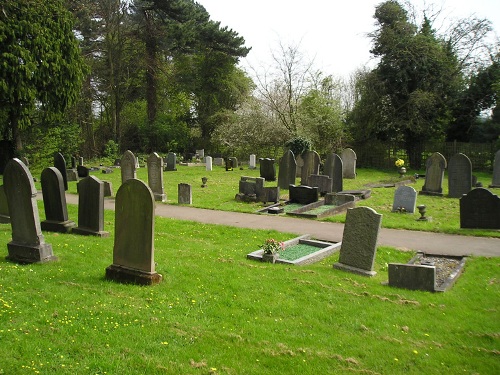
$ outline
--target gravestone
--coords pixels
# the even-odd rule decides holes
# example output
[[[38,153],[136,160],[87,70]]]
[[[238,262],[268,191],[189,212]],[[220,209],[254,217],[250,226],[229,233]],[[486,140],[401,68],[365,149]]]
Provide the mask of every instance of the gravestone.
[[[232,161],[232,164],[233,168],[238,168],[239,164],[238,163],[238,159],[235,157],[229,157],[228,159]]]
[[[321,196],[323,196],[327,194],[332,192],[332,180],[329,176],[325,175],[321,175],[313,174],[309,176],[307,185],[313,187],[318,187],[318,191]]]
[[[214,165],[219,166],[223,166],[224,164],[224,159],[220,157],[215,157],[213,163]]]
[[[436,152],[429,157],[426,162],[426,171],[425,182],[419,194],[427,195],[431,195],[442,196],[442,184],[444,177],[444,172],[447,166],[447,162],[443,155],[438,152]]]
[[[206,156],[205,161],[206,171],[212,171],[213,169],[213,160],[211,156]]]
[[[329,153],[326,159],[324,167],[324,173],[329,176],[332,180],[332,192],[339,192],[343,190],[343,164],[342,160],[339,155],[333,153]]]
[[[196,150],[196,158],[201,159],[205,158],[204,157],[204,149],[199,149],[201,150]]]
[[[177,170],[176,166],[177,160],[176,154],[172,152],[169,152],[167,155],[167,163],[166,161],[165,171],[175,171]]]
[[[67,176],[66,162],[64,156],[60,153],[55,153],[54,156],[54,167],[58,169],[63,179],[63,186],[65,191],[69,190],[68,189]]]
[[[136,178],[136,160],[134,155],[130,150],[126,150],[123,154],[120,161],[121,173],[121,180],[122,184],[129,179],[133,179]]]
[[[73,181],[78,181],[79,176],[78,178],[77,170],[75,169],[67,169],[66,174],[67,172],[67,180],[68,182]]]
[[[19,158],[29,169],[29,160],[26,158],[28,157],[22,156]]]
[[[78,165],[77,168],[77,172],[78,178],[84,178],[89,176],[89,169],[86,167],[82,165]]]
[[[261,158],[259,159],[260,169],[260,177],[264,178],[267,181],[275,181],[276,179],[276,174],[275,159],[265,158]]]
[[[466,155],[460,153],[451,157],[448,166],[448,193],[449,197],[454,198],[461,198],[463,195],[468,193],[472,188],[472,164],[470,160]]]
[[[100,237],[108,237],[110,232],[104,231],[104,183],[94,176],[89,176],[79,181],[78,186],[79,199],[78,208],[78,226],[72,230],[72,233],[83,235],[92,235]]]
[[[388,268],[389,286],[413,290],[435,291],[436,270],[436,266],[394,263],[389,263]]]
[[[498,150],[495,154],[494,163],[493,168],[494,166],[493,173],[492,184],[488,187],[495,188],[500,188],[500,150]]]
[[[279,165],[278,180],[278,186],[282,189],[288,190],[290,185],[295,185],[297,164],[293,153],[291,150],[287,150],[284,154],[280,161]]]
[[[398,212],[415,213],[416,205],[417,192],[413,187],[407,186],[399,186],[395,191],[392,209],[392,212]]]
[[[178,183],[178,203],[181,204],[187,204],[191,205],[192,203],[192,186],[189,184],[184,183],[180,183],[179,185]]]
[[[302,154],[298,154],[300,155],[296,156],[296,177],[301,177],[302,173],[302,168],[304,165],[304,158]]]
[[[140,167],[139,159],[137,156],[135,159],[135,165],[136,169],[139,169]]]
[[[303,161],[303,165],[301,169],[301,185],[307,185],[309,176],[313,174],[319,174],[319,169],[321,160],[317,152],[313,151],[307,151],[302,155]]]
[[[5,224],[10,223],[10,216],[8,207],[7,198],[5,194],[4,186],[0,184],[0,224]]]
[[[83,166],[84,165],[84,161],[83,157],[79,157],[78,160],[78,164],[79,166]]]
[[[113,193],[112,183],[108,181],[102,181],[104,185],[104,197],[110,197],[114,194]]]
[[[255,154],[251,154],[249,160],[249,169],[256,169],[256,156]]]
[[[7,244],[8,252],[7,259],[14,262],[21,263],[35,263],[52,261],[58,259],[53,255],[52,246],[45,242],[41,229],[36,196],[37,192],[34,185],[33,178],[28,169],[19,159],[15,158],[9,161],[5,167],[4,172],[4,188],[10,214],[11,227],[12,231],[12,241]]]
[[[260,202],[264,202],[266,198],[264,189],[265,179],[261,177],[256,177],[256,178],[245,176],[241,176],[239,183],[239,193],[235,197],[236,200],[244,201],[249,202],[249,201]]]
[[[154,252],[154,221],[155,205],[153,193],[145,183],[136,179],[129,179],[117,190],[115,208],[115,234],[113,252],[113,264],[106,268],[106,279],[120,282],[144,285],[152,285],[161,282],[162,276],[155,271]]]
[[[378,236],[381,224],[382,216],[371,208],[367,207],[348,208],[346,217],[340,253],[339,262],[334,264],[332,267],[367,276],[373,276],[377,273],[373,270],[376,253]]]
[[[76,169],[77,165],[76,162],[76,158],[75,156],[71,156],[71,169]]]
[[[4,175],[3,174],[5,168],[10,159],[14,158],[14,150],[15,150],[13,142],[6,140],[0,140],[0,174]]]
[[[163,163],[163,159],[156,153],[152,153],[148,156],[147,163],[148,178],[148,182],[149,188],[153,191],[155,201],[166,202],[166,195],[164,191],[163,180],[163,170],[164,166]]]
[[[75,222],[68,219],[67,207],[62,175],[58,169],[54,167],[50,167],[43,170],[41,176],[41,181],[43,200],[46,220],[41,222],[41,229],[52,232],[68,233],[76,226]]]
[[[291,203],[297,203],[306,205],[312,203],[319,201],[318,192],[318,187],[313,187],[301,185],[300,186],[290,185],[289,188],[289,199]]]
[[[350,148],[347,148],[342,151],[341,155],[343,171],[343,178],[351,179],[355,179],[356,177],[356,163],[357,157],[355,152]]]
[[[460,228],[500,229],[500,198],[489,190],[485,188],[476,188],[460,198]]]
[[[233,164],[233,160],[231,158],[227,158],[229,159],[226,159],[225,164],[225,170],[228,171],[233,171],[234,166]]]

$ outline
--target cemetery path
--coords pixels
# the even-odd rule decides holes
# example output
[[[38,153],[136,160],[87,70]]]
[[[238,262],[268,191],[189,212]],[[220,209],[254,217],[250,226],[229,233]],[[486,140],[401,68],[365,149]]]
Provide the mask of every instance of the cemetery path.
[[[341,242],[344,225],[340,223],[330,223],[307,219],[303,219],[284,216],[265,215],[211,210],[184,206],[156,204],[156,215],[166,217],[212,224],[218,224],[251,229],[269,229],[301,235],[308,234],[319,240],[334,242]],[[378,245],[395,247],[404,250],[414,250],[432,254],[459,256],[470,255],[493,257],[500,257],[500,238],[491,238],[455,235],[417,231],[389,229],[382,228],[379,234]],[[67,202],[71,204],[78,204],[78,195],[66,194]],[[105,209],[114,210],[114,199],[105,198]]]

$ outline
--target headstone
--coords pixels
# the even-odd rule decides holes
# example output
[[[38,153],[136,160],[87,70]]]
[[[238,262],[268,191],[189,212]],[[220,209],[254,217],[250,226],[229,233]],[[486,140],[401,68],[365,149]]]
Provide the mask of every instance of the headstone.
[[[76,162],[76,158],[75,156],[71,156],[71,169],[76,169],[77,165]]]
[[[4,174],[4,188],[10,214],[12,233],[12,241],[7,244],[8,250],[8,254],[7,259],[18,263],[31,263],[46,262],[58,259],[53,255],[52,246],[45,242],[41,229],[36,196],[37,192],[34,185],[33,178],[28,169],[19,159],[15,158],[9,161],[5,167]]]
[[[302,154],[300,154],[296,156],[296,177],[301,177],[302,173],[302,168],[304,164],[304,159]]]
[[[68,219],[67,207],[62,175],[58,169],[54,167],[50,167],[43,170],[41,176],[41,183],[45,214],[46,219],[41,222],[41,229],[52,232],[68,233],[76,226],[75,222]]]
[[[303,161],[303,165],[301,169],[301,185],[307,185],[309,176],[312,174],[319,174],[320,164],[321,160],[317,152],[313,151],[307,151],[302,155]]]
[[[205,161],[206,171],[212,171],[213,167],[213,161],[211,156],[206,156]]]
[[[429,157],[426,162],[426,171],[425,182],[419,194],[428,195],[433,195],[442,196],[442,184],[444,177],[444,172],[447,166],[446,160],[443,155],[438,152],[436,152]]]
[[[60,153],[55,153],[54,156],[54,167],[58,169],[63,179],[63,186],[65,191],[69,190],[68,189],[67,177],[66,162],[64,156]]]
[[[136,169],[139,169],[140,168],[139,159],[140,158],[136,157],[135,164]]]
[[[129,150],[128,150],[124,152],[120,161],[121,173],[121,180],[122,184],[129,179],[137,178],[136,177],[136,163],[135,165],[136,160],[134,154]]]
[[[103,174],[111,174],[113,173],[113,169],[111,168],[105,167],[107,168],[103,168],[102,171]]]
[[[217,166],[223,166],[224,164],[224,159],[220,157],[215,157],[213,161],[213,164]]]
[[[290,149],[284,153],[284,154],[280,161],[279,167],[278,180],[278,186],[282,189],[288,190],[290,185],[295,185],[297,164],[293,153]]]
[[[265,179],[261,177],[256,178],[245,176],[241,176],[239,183],[239,196],[236,197],[237,200],[248,201],[256,201],[263,202],[265,199],[265,194],[264,189]]]
[[[77,168],[77,172],[78,178],[84,178],[89,176],[89,169],[86,167],[82,165],[78,165]]]
[[[377,273],[374,270],[374,264],[376,253],[378,236],[381,224],[382,216],[369,207],[357,207],[348,209],[346,217],[340,253],[339,262],[334,264],[334,268],[340,269],[367,276],[373,276]]]
[[[115,167],[119,167],[121,162],[121,159],[115,159],[114,164]]]
[[[67,180],[68,182],[73,181],[78,181],[79,176],[78,178],[77,170],[75,169],[67,169],[66,174],[67,172]]]
[[[201,150],[196,150],[196,157],[199,159],[203,159],[204,157],[204,149],[199,149]]]
[[[500,150],[498,150],[495,154],[494,162],[493,167],[494,167],[493,172],[492,184],[488,187],[495,188],[500,188]]]
[[[449,197],[454,198],[461,198],[463,195],[468,193],[472,188],[472,164],[470,160],[466,155],[460,153],[451,157],[448,166],[448,193]]]
[[[148,183],[149,187],[152,191],[154,196],[155,201],[166,202],[166,195],[164,191],[163,180],[163,159],[156,153],[151,153],[148,157],[147,161]]]
[[[329,176],[332,180],[332,192],[339,192],[343,190],[343,164],[342,160],[339,155],[333,153],[329,153],[326,159],[324,169],[324,173]]]
[[[342,151],[341,155],[343,170],[343,177],[349,179],[355,179],[356,177],[356,163],[357,157],[355,152],[350,148],[347,148]]]
[[[108,181],[102,181],[104,185],[104,197],[110,197],[114,194],[113,193],[112,183]]]
[[[388,266],[389,286],[413,290],[435,291],[436,270],[436,266],[420,265],[410,264],[390,263]]]
[[[178,203],[181,204],[187,204],[191,205],[192,203],[192,186],[189,184],[184,183],[180,183],[179,185],[178,183]]]
[[[256,169],[256,156],[255,154],[251,154],[250,156],[249,163],[249,169]]]
[[[10,223],[10,216],[8,207],[7,198],[5,194],[4,186],[0,184],[0,224],[5,224]]]
[[[232,160],[233,169],[234,168],[238,168],[239,164],[238,163],[238,159],[235,157],[230,157],[227,159]]]
[[[264,178],[267,181],[275,181],[276,179],[276,174],[275,159],[265,158],[261,158],[259,159],[260,169],[260,177]]]
[[[177,157],[175,153],[171,152],[170,151],[167,155],[167,162],[165,167],[165,171],[175,171],[177,170],[176,165],[177,161]]]
[[[78,226],[72,230],[72,234],[91,235],[102,237],[108,237],[110,232],[104,231],[104,183],[94,176],[89,176],[79,181],[78,186],[79,199],[78,208]]]
[[[399,186],[395,191],[392,209],[392,212],[402,212],[411,213],[411,214],[415,213],[416,205],[417,194],[416,190],[412,187],[408,186]]]
[[[117,190],[115,208],[115,234],[113,252],[113,264],[106,268],[106,278],[114,281],[144,285],[152,285],[161,282],[162,276],[155,271],[154,252],[154,197],[152,192],[144,182],[136,179],[129,179]]]
[[[318,192],[318,187],[313,187],[301,185],[300,186],[290,185],[289,188],[289,199],[291,203],[297,203],[306,205],[315,202],[319,201]]]
[[[325,175],[324,175],[313,174],[309,176],[307,185],[313,187],[318,187],[318,191],[321,196],[323,196],[327,194],[332,192],[332,180],[329,176]]]
[[[500,229],[500,198],[489,190],[485,188],[476,188],[460,198],[460,228]]]
[[[14,146],[13,142],[6,140],[0,140],[0,174],[4,175],[3,174],[5,168],[10,159],[14,158]]]
[[[84,161],[83,157],[79,157],[78,160],[78,164],[79,166],[83,166],[84,165]]]
[[[29,159],[28,161],[27,157],[23,156],[19,158],[26,166],[27,167],[29,168]]]
[[[231,158],[227,158],[229,159],[226,159],[225,164],[225,170],[228,171],[233,171],[234,166],[233,164],[233,160]]]

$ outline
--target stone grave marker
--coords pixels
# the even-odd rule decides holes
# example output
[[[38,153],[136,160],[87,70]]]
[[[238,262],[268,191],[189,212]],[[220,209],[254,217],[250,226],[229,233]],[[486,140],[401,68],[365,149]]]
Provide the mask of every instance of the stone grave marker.
[[[166,202],[166,195],[164,191],[163,180],[163,170],[164,166],[163,164],[163,160],[158,154],[154,152],[149,155],[147,161],[148,182],[149,188],[153,191],[155,201]]]
[[[321,160],[317,152],[313,151],[307,151],[302,155],[303,159],[303,165],[301,169],[301,185],[307,185],[309,176],[313,174],[319,174],[320,164]]]
[[[135,159],[135,168],[138,169],[140,168],[139,158],[137,156]]]
[[[177,162],[177,157],[175,153],[171,152],[170,151],[167,155],[167,160],[165,168],[165,171],[175,171],[177,170],[176,166]]]
[[[69,190],[68,189],[67,175],[66,162],[64,156],[60,153],[59,152],[54,154],[54,167],[58,169],[63,179],[63,186],[65,191]]]
[[[5,194],[4,186],[0,184],[0,224],[5,224],[10,223],[10,216],[8,207],[7,198]]]
[[[204,149],[199,149],[201,150],[196,150],[196,158],[200,159],[201,161],[204,157]]]
[[[68,219],[67,207],[62,175],[58,169],[54,167],[50,167],[43,170],[41,176],[41,183],[45,214],[46,220],[41,222],[41,229],[52,232],[68,233],[76,226],[75,222]]]
[[[339,269],[367,276],[373,276],[377,273],[373,270],[376,253],[378,236],[381,224],[382,216],[371,208],[367,207],[348,208],[346,217],[340,253],[339,262],[334,264],[333,267]]]
[[[76,169],[77,165],[76,158],[75,156],[71,156],[71,169]]]
[[[102,181],[104,185],[104,197],[110,197],[114,194],[113,193],[112,183],[108,181]]]
[[[435,291],[436,270],[435,266],[395,263],[389,263],[388,268],[389,282],[389,286],[413,290]]]
[[[4,188],[10,214],[11,227],[12,231],[12,241],[7,244],[8,252],[7,259],[14,262],[21,263],[35,263],[52,261],[58,259],[53,255],[52,246],[45,242],[41,229],[36,196],[37,192],[34,185],[33,178],[28,169],[19,159],[15,158],[9,161],[5,167],[4,172]]]
[[[321,196],[323,196],[327,194],[332,192],[332,180],[329,176],[325,175],[323,175],[311,174],[308,179],[308,181],[307,185],[313,187],[318,187],[318,191]]]
[[[347,148],[342,151],[341,155],[343,171],[343,178],[351,179],[355,179],[356,177],[356,163],[357,157],[355,152],[350,148]]]
[[[106,279],[120,282],[144,285],[152,285],[161,282],[162,276],[155,271],[154,252],[154,223],[155,203],[153,193],[145,183],[136,179],[129,179],[117,190],[115,208],[115,234],[113,252],[113,264],[106,268]]]
[[[22,156],[19,158],[29,169],[29,160],[26,158],[28,157]]]
[[[235,157],[230,157],[227,159],[232,160],[232,164],[233,168],[238,168],[239,166],[238,159]]]
[[[214,165],[219,166],[223,166],[225,163],[223,158],[219,157],[215,157],[213,163]]]
[[[295,185],[297,164],[293,153],[291,150],[287,150],[284,154],[280,161],[279,165],[278,180],[278,185],[280,189],[288,190],[290,185]]]
[[[136,160],[134,155],[130,150],[126,150],[123,154],[120,161],[121,173],[121,180],[122,184],[129,179],[137,178],[136,177]]]
[[[89,169],[86,167],[82,165],[78,165],[77,168],[77,174],[78,178],[84,178],[89,176]]]
[[[416,206],[417,194],[416,190],[412,187],[408,186],[399,186],[395,191],[392,209],[392,212],[402,212],[411,213],[411,214],[415,213]]]
[[[84,161],[83,157],[79,157],[78,160],[78,164],[79,166],[83,166],[84,165]]]
[[[427,195],[431,195],[442,196],[442,184],[444,177],[444,172],[447,166],[447,162],[443,155],[438,152],[436,152],[429,157],[426,162],[426,171],[425,182],[419,194]]]
[[[260,169],[260,177],[264,178],[267,181],[275,181],[276,179],[276,174],[275,159],[267,158],[261,158],[259,159]]]
[[[249,160],[249,169],[256,169],[256,156],[255,154],[251,154]]]
[[[318,187],[313,187],[302,185],[299,186],[291,185],[289,187],[289,198],[291,203],[297,203],[306,205],[315,202],[319,201],[318,192]]]
[[[233,164],[233,160],[231,158],[227,158],[229,159],[226,159],[225,164],[225,170],[228,171],[233,171],[234,166]]]
[[[454,198],[461,198],[465,194],[467,194],[472,188],[472,164],[469,158],[465,154],[459,153],[450,158],[448,166],[448,193],[449,197]]]
[[[104,183],[94,176],[89,176],[78,182],[79,203],[78,204],[78,226],[72,230],[72,233],[83,235],[92,235],[100,237],[108,237],[110,232],[104,231]]]
[[[494,163],[493,167],[494,167],[493,171],[492,184],[488,187],[493,188],[500,188],[500,150],[498,150],[495,154]]]
[[[213,160],[211,156],[207,156],[206,155],[205,160],[206,171],[212,171],[213,169]]]
[[[500,229],[500,198],[489,190],[485,188],[476,188],[460,198],[460,228]]]
[[[324,167],[324,173],[329,176],[332,180],[332,192],[339,192],[343,190],[343,165],[342,160],[339,155],[332,152],[327,155]]]
[[[302,168],[304,165],[304,158],[302,154],[300,154],[296,156],[296,177],[301,177],[302,173]]]
[[[192,186],[189,184],[184,183],[180,183],[179,185],[178,183],[178,203],[181,204],[186,204],[191,205],[192,203]]]

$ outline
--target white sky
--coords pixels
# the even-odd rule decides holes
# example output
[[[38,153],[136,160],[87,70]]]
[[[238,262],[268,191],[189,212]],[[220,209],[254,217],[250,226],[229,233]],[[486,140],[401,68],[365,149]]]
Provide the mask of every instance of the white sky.
[[[271,64],[271,50],[277,50],[280,41],[285,45],[299,45],[299,50],[309,60],[314,59],[314,66],[327,75],[347,76],[357,68],[370,63],[370,41],[366,34],[374,30],[374,21],[373,17],[376,5],[380,4],[383,0],[311,0],[307,1],[289,0],[195,0],[206,8],[212,20],[221,22],[221,26],[226,26],[232,29],[245,39],[245,45],[252,48],[247,58],[242,60],[242,67],[246,69],[249,65],[257,69]],[[443,9],[442,13],[445,17],[445,21],[472,16],[490,19],[497,34],[500,35],[500,0],[412,0],[412,4],[418,9],[425,9],[428,3]]]

